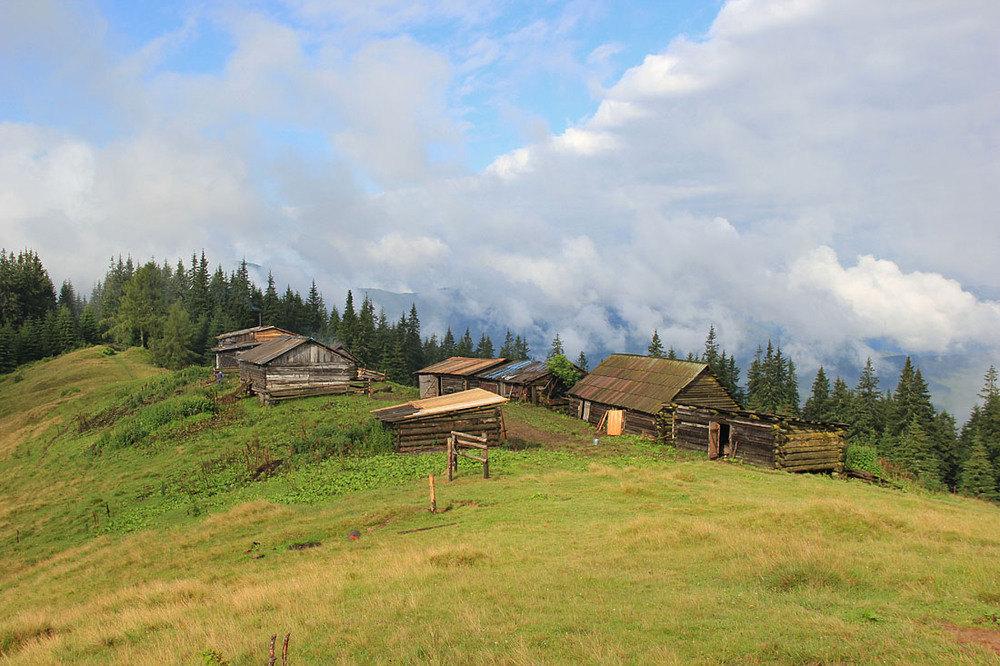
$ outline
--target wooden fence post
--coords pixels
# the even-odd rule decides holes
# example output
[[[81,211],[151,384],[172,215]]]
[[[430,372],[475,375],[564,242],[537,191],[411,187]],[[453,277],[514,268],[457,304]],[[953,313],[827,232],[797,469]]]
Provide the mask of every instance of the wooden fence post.
[[[434,480],[434,474],[432,471],[429,475],[430,501],[430,510],[432,514],[436,512],[437,507],[436,506],[435,485]]]

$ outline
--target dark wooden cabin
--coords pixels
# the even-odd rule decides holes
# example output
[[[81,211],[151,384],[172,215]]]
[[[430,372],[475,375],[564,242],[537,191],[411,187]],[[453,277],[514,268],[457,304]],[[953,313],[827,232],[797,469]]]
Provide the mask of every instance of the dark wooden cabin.
[[[357,362],[346,350],[329,347],[307,336],[282,336],[268,341],[242,353],[239,358],[240,379],[250,393],[258,395],[262,402],[270,403],[287,398],[344,393],[351,389],[350,382],[357,377]]]
[[[474,435],[485,434],[490,447],[499,446],[504,436],[502,405],[508,401],[505,397],[477,388],[415,401],[371,411],[372,415],[393,431],[395,449],[399,454],[433,450],[443,450],[452,430]]]
[[[742,460],[753,465],[796,472],[825,472],[842,473],[844,466],[846,447],[845,428],[843,424],[806,420],[787,416],[676,404],[663,406],[658,415],[658,439],[680,448],[708,453],[709,458],[729,458]]]
[[[577,402],[577,416],[595,425],[599,425],[609,409],[624,410],[624,433],[653,438],[657,437],[657,416],[665,404],[680,403],[696,406],[726,409],[740,409],[740,405],[714,375],[707,364],[655,357],[626,354],[613,354],[571,388],[566,395]]]
[[[565,388],[557,377],[552,374],[545,362],[539,361],[522,360],[512,362],[481,372],[475,376],[473,383],[484,389],[514,400],[549,406],[555,403],[565,403]],[[578,367],[573,367],[584,377],[587,373]]]
[[[446,395],[478,387],[478,380],[472,380],[478,374],[499,366],[508,362],[506,358],[485,359],[462,357],[452,357],[417,371],[419,389],[421,398],[426,398]]]
[[[260,326],[256,327],[224,333],[217,336],[217,345],[211,349],[216,353],[216,369],[238,368],[238,358],[239,354],[275,338],[294,334],[274,326]]]

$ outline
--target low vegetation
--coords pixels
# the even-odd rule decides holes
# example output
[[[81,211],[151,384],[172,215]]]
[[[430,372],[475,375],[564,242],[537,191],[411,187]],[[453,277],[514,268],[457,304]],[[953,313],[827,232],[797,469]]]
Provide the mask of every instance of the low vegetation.
[[[634,438],[600,438],[583,422],[529,406],[510,404],[505,413],[513,446],[490,452],[491,478],[485,481],[472,462],[463,461],[455,482],[443,483],[444,454],[397,456],[367,411],[415,396],[400,385],[390,394],[310,398],[269,407],[233,396],[234,382],[216,389],[208,369],[168,372],[151,367],[147,352],[108,353],[95,347],[28,366],[0,381],[0,617],[0,663],[265,663],[270,636],[290,634],[289,663],[447,662],[458,663],[996,663],[1000,638],[1000,509],[988,502],[924,491],[882,488],[820,476],[796,475],[707,460]],[[437,514],[429,512],[428,473],[437,473]]]

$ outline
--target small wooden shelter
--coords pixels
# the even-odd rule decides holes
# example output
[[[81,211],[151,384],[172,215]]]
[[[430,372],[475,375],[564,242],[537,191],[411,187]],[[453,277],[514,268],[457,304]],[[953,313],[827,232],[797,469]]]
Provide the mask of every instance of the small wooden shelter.
[[[332,348],[306,336],[282,336],[270,340],[242,353],[239,357],[240,380],[250,394],[257,394],[263,402],[270,403],[278,400],[297,397],[345,393],[351,390],[350,382],[357,377],[356,360],[342,348]]]
[[[294,334],[274,326],[267,325],[244,329],[221,334],[217,336],[217,345],[211,349],[216,353],[216,369],[238,368],[238,358],[239,354],[275,338]]]
[[[507,399],[494,393],[475,388],[469,390],[409,402],[391,407],[373,410],[371,414],[394,432],[395,452],[406,453],[444,449],[451,432],[457,431],[474,435],[485,435],[487,446],[497,447],[505,437],[502,408]]]
[[[661,409],[657,417],[658,439],[684,449],[707,452],[710,459],[721,458],[739,459],[754,465],[796,472],[827,472],[842,473],[844,466],[846,448],[845,425],[749,411],[708,408],[670,403]]]
[[[740,409],[740,405],[704,363],[628,354],[613,354],[571,388],[566,395],[577,402],[577,416],[595,425],[600,424],[609,410],[624,410],[623,433],[653,438],[657,436],[657,416],[664,405],[675,403],[703,407],[726,409]]]
[[[565,388],[556,376],[549,370],[546,362],[540,361],[523,360],[511,362],[476,374],[475,381],[479,387],[510,399],[544,405],[559,403],[565,404]],[[574,366],[581,376],[588,374],[580,368]]]
[[[473,378],[478,374],[499,366],[508,362],[506,358],[486,359],[463,357],[452,357],[417,371],[420,394],[421,398],[426,398],[445,395],[477,387],[479,382]]]

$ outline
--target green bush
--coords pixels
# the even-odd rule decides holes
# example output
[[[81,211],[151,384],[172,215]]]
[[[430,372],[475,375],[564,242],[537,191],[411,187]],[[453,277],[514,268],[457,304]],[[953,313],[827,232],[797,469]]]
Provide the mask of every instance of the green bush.
[[[847,449],[845,463],[846,467],[868,472],[880,477],[883,475],[883,470],[879,460],[876,448],[872,446],[850,444]]]

